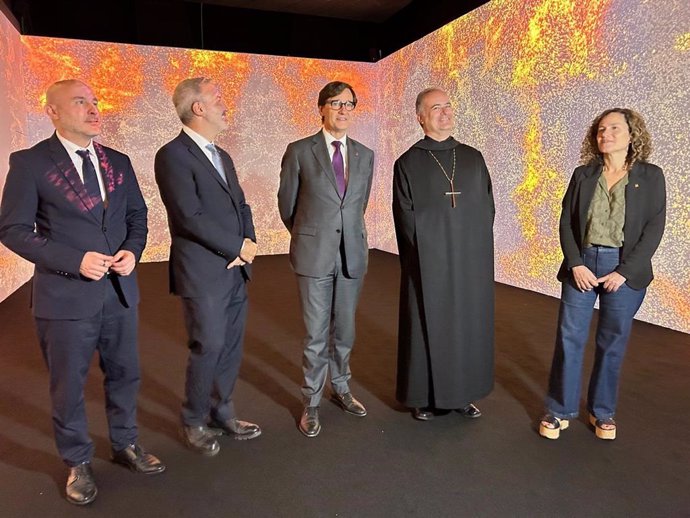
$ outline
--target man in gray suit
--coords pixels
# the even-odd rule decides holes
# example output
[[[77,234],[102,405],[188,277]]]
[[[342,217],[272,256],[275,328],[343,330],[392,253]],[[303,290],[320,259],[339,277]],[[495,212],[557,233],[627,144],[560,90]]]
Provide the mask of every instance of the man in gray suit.
[[[364,218],[373,176],[373,151],[346,136],[357,101],[354,89],[346,83],[335,81],[327,84],[319,93],[318,104],[324,128],[314,135],[289,144],[282,161],[278,201],[281,218],[291,235],[290,252],[291,265],[297,275],[306,333],[303,358],[304,383],[302,389],[305,407],[299,423],[299,430],[308,437],[316,437],[321,429],[318,411],[329,368],[334,400],[348,413],[362,418],[367,412],[365,407],[353,397],[349,387],[351,375],[349,360],[355,337],[355,311],[368,261],[367,235]]]

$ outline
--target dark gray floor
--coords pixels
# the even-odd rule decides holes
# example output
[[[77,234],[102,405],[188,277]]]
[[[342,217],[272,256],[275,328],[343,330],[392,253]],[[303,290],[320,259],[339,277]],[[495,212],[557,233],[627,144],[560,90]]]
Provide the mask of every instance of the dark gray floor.
[[[537,435],[533,422],[539,417],[551,356],[557,308],[556,299],[503,285],[496,285],[496,388],[480,405],[485,417],[470,421],[454,413],[427,423],[414,421],[394,400],[398,278],[398,257],[373,250],[358,315],[358,340],[352,360],[354,393],[367,405],[370,414],[362,420],[345,414],[329,401],[322,405],[322,434],[311,440],[298,433],[295,422],[301,408],[299,396],[301,323],[295,281],[284,256],[260,257],[255,264],[245,356],[235,399],[240,417],[260,423],[265,432],[259,439],[247,442],[224,440],[220,455],[209,460],[186,451],[177,438],[178,413],[182,394],[186,353],[179,301],[167,294],[167,264],[145,264],[140,267],[142,292],[140,345],[143,373],[139,412],[141,442],[168,464],[168,472],[158,477],[140,477],[110,463],[100,374],[94,362],[86,394],[91,429],[96,446],[95,469],[100,493],[94,504],[82,510],[63,500],[64,470],[53,445],[46,376],[28,307],[28,285],[0,304],[0,516],[197,517],[347,517],[566,516],[611,517],[690,516],[690,336],[636,321],[623,374],[618,416],[619,438],[612,442],[599,441],[581,418],[557,441],[547,441]]]

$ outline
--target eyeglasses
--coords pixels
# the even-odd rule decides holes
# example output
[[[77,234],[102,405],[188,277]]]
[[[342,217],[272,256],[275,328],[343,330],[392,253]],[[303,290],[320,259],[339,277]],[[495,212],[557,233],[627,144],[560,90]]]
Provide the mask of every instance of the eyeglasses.
[[[356,103],[352,101],[331,100],[326,102],[331,108],[335,110],[340,110],[343,106],[346,111],[351,111],[356,107]]]

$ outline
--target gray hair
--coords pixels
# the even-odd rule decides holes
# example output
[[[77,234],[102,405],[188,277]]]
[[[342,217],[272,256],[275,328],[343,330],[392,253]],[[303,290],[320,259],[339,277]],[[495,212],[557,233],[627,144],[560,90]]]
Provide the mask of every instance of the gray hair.
[[[192,104],[199,100],[202,85],[212,82],[210,78],[203,77],[187,78],[180,82],[176,87],[173,94],[172,99],[174,105],[177,113],[182,123],[187,124],[193,119]]]
[[[429,94],[436,91],[445,93],[445,91],[438,87],[431,87],[423,90],[418,94],[415,103],[415,110],[417,115],[421,115],[421,109],[424,98]]]

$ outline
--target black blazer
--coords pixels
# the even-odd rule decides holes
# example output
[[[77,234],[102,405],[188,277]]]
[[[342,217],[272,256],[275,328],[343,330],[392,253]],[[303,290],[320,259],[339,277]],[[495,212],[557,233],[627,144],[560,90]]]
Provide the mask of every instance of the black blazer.
[[[629,181],[625,191],[626,206],[624,228],[624,243],[621,250],[620,264],[615,270],[626,278],[628,285],[635,290],[647,287],[653,279],[651,259],[661,240],[665,225],[666,203],[665,181],[662,170],[658,166],[643,162],[635,162],[629,173]],[[602,171],[602,165],[594,163],[575,169],[563,200],[560,222],[560,240],[564,259],[558,274],[558,279],[563,282],[571,277],[570,269],[583,264],[582,255],[583,243],[588,210],[599,178]]]
[[[55,134],[32,147],[10,154],[10,165],[0,209],[0,239],[8,248],[35,265],[32,289],[32,309],[35,317],[51,319],[80,319],[92,316],[101,309],[107,281],[105,277],[96,282],[80,276],[79,270],[84,254],[89,250],[111,255],[122,249],[132,251],[138,262],[146,244],[147,232],[147,210],[129,158],[123,154],[94,142],[94,146],[107,192],[108,204],[101,221],[92,211],[93,205],[66,150]],[[121,290],[126,305],[130,307],[138,303],[139,297],[135,270],[128,276],[114,278]]]
[[[219,296],[231,289],[226,280],[230,276],[226,266],[239,256],[244,238],[256,240],[251,210],[240,187],[232,159],[223,149],[217,148],[222,158],[228,184],[223,181],[200,147],[182,130],[179,135],[160,149],[155,156],[155,176],[167,214],[171,237],[170,268],[170,292],[184,297]],[[250,264],[240,267],[245,279],[250,278]]]

